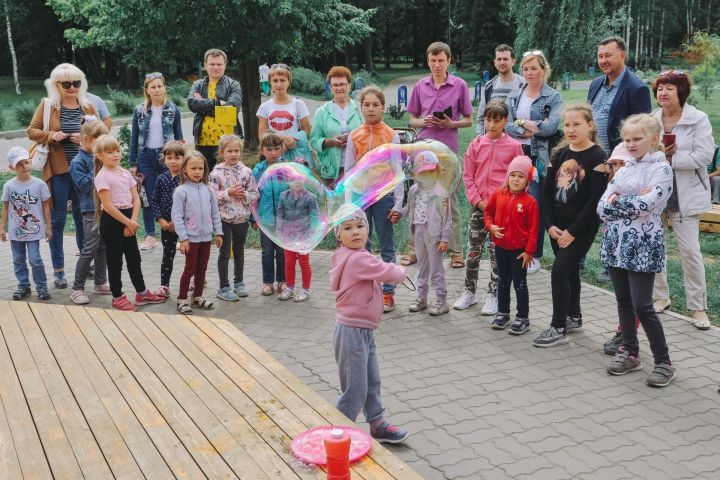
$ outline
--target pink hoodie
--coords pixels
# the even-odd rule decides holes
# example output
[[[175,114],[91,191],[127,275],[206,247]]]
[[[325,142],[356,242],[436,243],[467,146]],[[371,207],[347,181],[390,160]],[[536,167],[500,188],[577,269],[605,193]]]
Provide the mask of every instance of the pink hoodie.
[[[487,203],[491,195],[507,181],[507,168],[514,157],[524,155],[520,143],[505,133],[498,140],[491,140],[486,134],[475,138],[470,144],[465,154],[463,180],[469,203],[474,207],[481,200]]]
[[[330,283],[331,289],[335,292],[337,313],[336,318],[337,323],[350,327],[375,329],[379,326],[383,310],[382,282],[397,284],[402,282],[405,278],[405,269],[400,266],[384,262],[364,249],[352,249],[342,246],[331,256]]]

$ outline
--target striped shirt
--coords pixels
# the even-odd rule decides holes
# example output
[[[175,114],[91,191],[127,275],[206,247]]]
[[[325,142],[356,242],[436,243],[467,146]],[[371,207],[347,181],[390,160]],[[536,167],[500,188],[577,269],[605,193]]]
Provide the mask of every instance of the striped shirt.
[[[599,144],[609,156],[612,152],[610,145],[608,127],[610,110],[615,97],[619,89],[619,87],[628,69],[624,68],[618,76],[609,87],[606,76],[600,89],[592,103],[592,107],[593,117],[596,125]]]
[[[477,120],[476,135],[485,135],[484,118],[483,114],[486,107],[486,91],[491,85],[490,101],[498,99],[497,100],[505,101],[505,100],[513,90],[518,90],[523,83],[524,85],[524,80],[519,74],[514,74],[514,77],[512,81],[508,83],[503,82],[500,76],[497,76],[493,79],[482,89],[477,114]]]
[[[60,118],[61,122],[61,132],[68,134],[79,133],[81,125],[81,121],[84,115],[83,111],[80,107],[73,109],[71,109],[61,106]],[[67,138],[61,142],[63,147],[68,163],[78,154],[80,145],[72,142]]]

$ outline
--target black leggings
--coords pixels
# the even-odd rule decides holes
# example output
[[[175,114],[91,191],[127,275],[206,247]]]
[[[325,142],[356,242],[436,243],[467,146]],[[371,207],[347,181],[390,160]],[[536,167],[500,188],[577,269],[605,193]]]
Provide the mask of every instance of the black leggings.
[[[247,222],[233,224],[222,221],[223,239],[223,243],[218,258],[218,269],[220,288],[230,287],[228,269],[231,250],[232,249],[234,264],[234,284],[242,283],[244,275],[244,249],[249,223]]]
[[[595,238],[595,231],[578,236],[567,248],[560,248],[555,240],[551,238],[551,243],[555,256],[551,274],[551,283],[553,307],[553,313],[551,325],[556,328],[565,328],[568,315],[577,318],[581,318],[580,298],[581,288],[579,262],[587,254]]]
[[[178,239],[178,237],[176,233],[164,230],[161,230],[161,240],[163,248],[163,255],[161,263],[161,280],[160,285],[162,286],[169,287],[170,279],[172,274]]]
[[[141,259],[136,236],[125,237],[123,232],[125,225],[115,219],[107,213],[103,212],[100,219],[100,235],[106,246],[106,256],[110,288],[114,298],[119,298],[122,294],[122,281],[123,253],[127,262],[127,269],[136,292],[140,293],[146,290],[141,267]],[[132,209],[124,209],[120,210],[126,217],[131,218]]]

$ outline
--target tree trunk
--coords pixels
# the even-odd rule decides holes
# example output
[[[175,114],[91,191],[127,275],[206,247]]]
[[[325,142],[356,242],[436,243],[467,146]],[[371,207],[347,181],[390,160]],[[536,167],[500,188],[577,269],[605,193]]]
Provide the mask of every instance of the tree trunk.
[[[642,28],[640,20],[640,10],[639,5],[636,12],[637,20],[637,26],[635,30],[635,56],[634,63],[636,69],[639,64],[639,47]]]
[[[88,48],[86,49],[77,49],[77,52],[84,65],[84,70],[87,76],[92,79],[94,83],[105,84],[106,80],[102,67],[102,59],[98,57],[98,51],[94,48]]]
[[[8,42],[8,46],[11,54],[16,95],[21,95],[21,92],[19,80],[17,58],[13,40],[10,19],[9,7],[7,1],[8,0],[4,0],[4,9],[6,18],[6,22]]]
[[[365,60],[366,70],[372,72],[375,70],[374,67],[372,47],[372,37],[367,37],[363,42],[363,51]]]
[[[239,62],[240,83],[242,90],[242,107],[243,129],[246,150],[253,150],[257,148],[259,143],[258,134],[258,120],[255,114],[260,105],[261,101],[260,87],[258,79],[258,70],[259,64],[257,60],[243,60]]]
[[[137,67],[133,66],[126,66],[124,70],[124,75],[122,83],[122,88],[126,89],[130,89],[139,88],[140,85],[139,80],[139,72]]]
[[[625,40],[625,44],[629,46],[630,42],[631,27],[632,19],[631,14],[632,0],[630,0],[627,4],[626,12],[625,35],[624,34]]]
[[[663,42],[665,19],[665,10],[663,10],[662,13],[661,18],[661,22],[659,40],[658,53],[658,57],[661,61],[663,54]]]

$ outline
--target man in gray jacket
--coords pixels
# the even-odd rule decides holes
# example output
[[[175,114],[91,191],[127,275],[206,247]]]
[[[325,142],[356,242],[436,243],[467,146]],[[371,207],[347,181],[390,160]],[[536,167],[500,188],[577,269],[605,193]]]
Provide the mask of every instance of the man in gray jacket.
[[[518,89],[525,84],[524,78],[513,71],[513,67],[515,63],[514,49],[510,46],[506,44],[499,44],[495,50],[495,55],[494,64],[499,74],[494,77],[484,86],[479,103],[477,121],[476,135],[479,136],[485,134],[484,119],[483,113],[487,104],[492,100],[498,99],[503,102],[509,94],[514,90]]]
[[[193,133],[196,148],[206,159],[211,171],[216,162],[217,147],[221,136],[230,133],[234,133],[242,137],[242,129],[238,120],[232,132],[227,130],[227,126],[215,124],[215,106],[236,106],[239,114],[242,103],[242,96],[240,83],[225,75],[227,63],[227,55],[220,49],[209,49],[204,56],[204,68],[209,75],[194,82],[188,96],[188,107],[195,115],[193,125]]]

